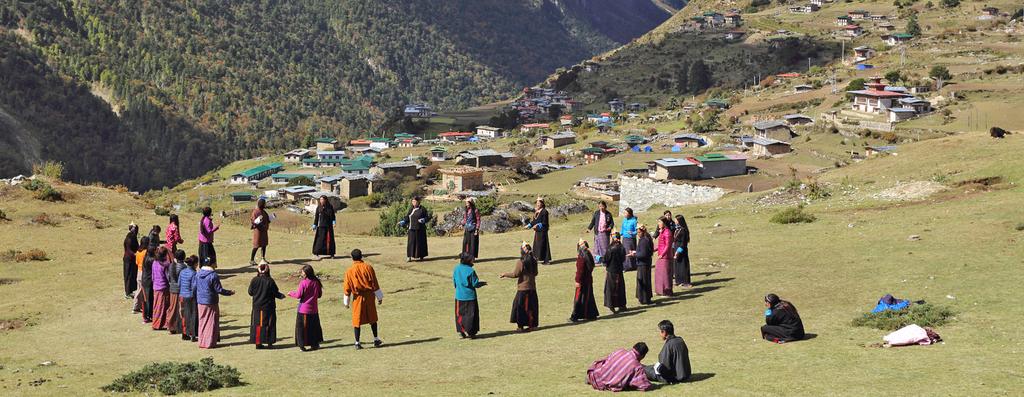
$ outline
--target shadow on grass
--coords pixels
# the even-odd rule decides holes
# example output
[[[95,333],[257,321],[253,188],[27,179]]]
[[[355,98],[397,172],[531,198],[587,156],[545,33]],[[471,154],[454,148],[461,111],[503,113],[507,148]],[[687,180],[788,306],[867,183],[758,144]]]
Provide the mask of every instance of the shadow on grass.
[[[708,284],[723,283],[731,281],[735,279],[734,277],[729,277],[727,278],[720,278],[710,279],[694,282],[693,281],[692,285],[697,286],[704,285]],[[690,289],[693,290],[695,289]]]
[[[559,259],[551,261],[548,265],[556,265],[566,263],[575,263],[575,262],[577,258],[575,257],[570,257],[572,258],[567,258]]]
[[[646,307],[636,307],[632,308],[628,308],[616,314],[603,315],[594,320],[581,321],[575,323],[571,322],[567,322],[541,326],[530,332],[522,332],[515,330],[506,330],[483,334],[478,334],[474,339],[486,339],[516,334],[527,334],[565,327],[597,322],[609,319],[615,319],[637,315],[646,312]]]
[[[283,337],[277,340],[275,344],[260,350],[279,350],[291,348],[296,348],[293,343],[281,343],[293,338],[287,337]],[[219,347],[231,347],[249,345],[255,350],[255,344],[250,342],[248,338],[238,341],[224,344],[220,344]]]
[[[703,381],[711,378],[715,377],[716,373],[692,373],[690,378],[685,383],[691,383]]]
[[[710,271],[706,272],[692,273],[691,276],[708,276],[720,273],[720,271]]]
[[[508,256],[504,257],[499,257],[479,259],[474,261],[474,263],[484,263],[502,261],[518,260],[521,257],[515,256]]]
[[[392,347],[406,346],[435,342],[442,339],[439,337],[432,337],[430,338],[404,341],[395,343],[390,343],[385,340],[383,345],[380,348],[382,349]],[[349,347],[354,349],[354,343],[336,343],[343,341],[340,339],[334,339],[330,340],[327,340],[322,343],[320,350],[333,349],[338,348]],[[363,347],[367,349],[372,349],[373,347],[372,339],[369,341],[363,341]]]

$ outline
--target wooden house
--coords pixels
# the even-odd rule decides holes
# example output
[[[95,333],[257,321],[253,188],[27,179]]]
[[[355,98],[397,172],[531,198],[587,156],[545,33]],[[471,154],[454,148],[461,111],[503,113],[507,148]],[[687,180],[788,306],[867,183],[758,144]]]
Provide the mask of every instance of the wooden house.
[[[700,171],[699,165],[696,161],[689,158],[663,158],[648,163],[649,177],[658,180],[694,180],[699,179]]]
[[[338,141],[337,139],[323,137],[315,140],[316,149],[319,153],[319,151],[333,151],[337,149]]]
[[[483,177],[484,171],[480,168],[464,166],[448,168],[439,170],[442,175],[441,186],[450,193],[455,193],[465,191],[469,191],[484,190],[485,188]]]
[[[756,137],[752,139],[752,154],[756,157],[772,157],[792,152],[791,151],[791,144],[786,142],[770,139]]]
[[[780,120],[767,120],[753,123],[753,128],[755,131],[755,137],[759,137],[765,139],[771,139],[788,142],[794,137],[796,136],[793,132],[791,127],[785,122]]]

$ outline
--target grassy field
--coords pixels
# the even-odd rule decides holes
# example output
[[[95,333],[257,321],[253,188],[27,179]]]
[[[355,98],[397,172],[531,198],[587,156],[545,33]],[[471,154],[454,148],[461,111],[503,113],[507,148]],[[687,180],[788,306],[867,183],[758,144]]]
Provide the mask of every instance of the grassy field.
[[[540,331],[515,335],[506,319],[516,285],[496,275],[512,268],[518,240],[530,238],[525,232],[483,236],[478,273],[492,284],[481,290],[482,339],[461,341],[453,331],[451,273],[459,237],[431,239],[432,259],[422,263],[404,263],[404,239],[349,235],[347,224],[371,221],[341,218],[340,252],[357,246],[370,253],[386,296],[380,311],[382,336],[389,347],[356,351],[351,346],[350,315],[340,303],[341,275],[347,260],[309,262],[327,276],[321,310],[327,342],[319,352],[303,353],[291,346],[294,299],[279,304],[281,349],[258,352],[246,343],[250,302],[244,292],[253,271],[246,267],[250,231],[229,222],[216,237],[225,285],[242,293],[222,300],[224,346],[208,352],[142,325],[121,294],[120,243],[126,223],[165,224],[139,200],[101,188],[60,185],[71,197],[68,203],[42,203],[18,187],[0,190],[1,205],[11,220],[0,222],[0,249],[44,249],[49,262],[0,263],[0,320],[25,320],[26,326],[0,332],[0,387],[5,395],[94,395],[115,377],[153,361],[190,361],[209,356],[240,369],[247,385],[210,395],[253,395],[371,393],[386,395],[561,395],[585,393],[584,372],[592,360],[641,340],[657,347],[656,321],[671,318],[689,345],[696,382],[657,389],[656,395],[1013,395],[1020,391],[1024,309],[1018,286],[1023,234],[1014,227],[1024,221],[1020,135],[998,142],[978,133],[903,145],[899,155],[872,159],[822,175],[835,194],[808,207],[820,220],[805,225],[774,225],[766,219],[781,207],[766,207],[756,201],[763,193],[735,194],[710,205],[674,209],[687,215],[694,233],[691,249],[696,288],[652,306],[633,310],[580,325],[567,324],[572,294],[572,248],[587,215],[553,221],[555,266],[543,267],[537,283],[541,302]],[[850,326],[850,321],[886,293],[948,305],[959,313],[955,322],[937,329],[947,342],[936,346],[887,349],[873,347],[886,332]],[[779,346],[758,340],[762,295],[775,291],[798,306],[812,339]],[[298,283],[292,275],[308,260],[311,235],[272,230],[269,256],[278,285],[289,291]],[[873,193],[894,186],[898,181],[941,180],[949,189],[928,198],[906,202],[884,202],[872,198]],[[196,215],[183,213],[185,250],[194,251]],[[618,169],[617,159],[569,173],[598,174]],[[44,212],[60,223],[55,226],[32,225],[29,220]],[[1001,181],[990,186],[960,182],[983,177],[1001,177]],[[542,190],[541,180],[518,185]],[[641,222],[653,223],[653,214],[641,214]],[[620,156],[628,163],[643,159]]]

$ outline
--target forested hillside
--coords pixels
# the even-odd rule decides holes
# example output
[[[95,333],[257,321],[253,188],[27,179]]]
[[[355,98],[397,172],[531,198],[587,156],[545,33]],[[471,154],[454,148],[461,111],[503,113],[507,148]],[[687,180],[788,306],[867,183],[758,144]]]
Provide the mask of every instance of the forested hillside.
[[[594,10],[549,0],[420,0],[415,2],[378,0],[217,2],[164,0],[143,2],[54,0],[43,2],[6,2],[0,6],[0,23],[6,31],[19,31],[42,56],[38,63],[47,65],[80,93],[89,92],[83,85],[105,92],[114,109],[121,110],[122,120],[111,119],[107,127],[137,125],[127,117],[146,113],[149,119],[176,126],[162,134],[182,149],[196,141],[210,147],[205,153],[136,148],[136,154],[153,157],[154,165],[175,164],[157,174],[135,179],[127,169],[120,172],[94,167],[69,167],[78,180],[126,181],[141,189],[168,185],[227,161],[294,146],[308,135],[356,136],[395,116],[404,102],[425,101],[440,109],[453,109],[503,98],[541,79],[556,68],[572,64],[613,47],[671,16],[647,0],[626,2]],[[41,115],[14,114],[42,142],[59,133],[99,143],[104,140],[90,135],[102,129],[69,122],[61,132],[46,124],[36,124]],[[85,146],[74,149],[79,157],[90,159],[106,156]],[[70,162],[63,149],[43,150],[43,157]],[[625,20],[637,26],[627,30],[600,27]],[[191,167],[181,171],[172,159],[191,158]],[[634,18],[607,19],[608,11],[620,15],[635,12]],[[36,92],[29,86],[11,86],[20,92]],[[25,106],[16,112],[34,111],[45,107]],[[156,140],[135,140],[140,145],[156,145]],[[0,162],[0,174],[14,173]],[[84,117],[69,110],[68,118]],[[6,84],[23,84],[16,77]]]

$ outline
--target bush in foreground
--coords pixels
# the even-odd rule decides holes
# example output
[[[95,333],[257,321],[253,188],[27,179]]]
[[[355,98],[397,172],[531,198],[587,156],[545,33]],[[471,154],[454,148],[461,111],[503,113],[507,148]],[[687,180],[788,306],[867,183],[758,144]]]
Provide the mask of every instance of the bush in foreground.
[[[231,366],[214,364],[213,358],[207,357],[198,362],[188,363],[176,363],[172,362],[154,363],[149,364],[139,370],[120,377],[101,389],[106,392],[143,393],[155,390],[165,395],[174,395],[180,393],[187,393],[204,392],[226,387],[233,387],[242,385],[239,371]]]
[[[780,224],[809,223],[814,222],[817,218],[813,215],[804,211],[803,206],[796,206],[798,207],[793,207],[782,210],[776,213],[770,218],[770,222]]]
[[[27,251],[13,250],[7,250],[0,253],[0,261],[5,262],[12,262],[10,261],[18,262],[41,261],[47,261],[48,259],[47,254],[43,251],[39,249],[31,249]]]
[[[956,314],[952,309],[942,306],[927,304],[915,304],[906,309],[897,311],[891,310],[878,313],[866,313],[852,321],[852,325],[875,328],[882,330],[896,330],[911,324],[916,324],[922,327],[934,327],[943,325],[951,321]]]

